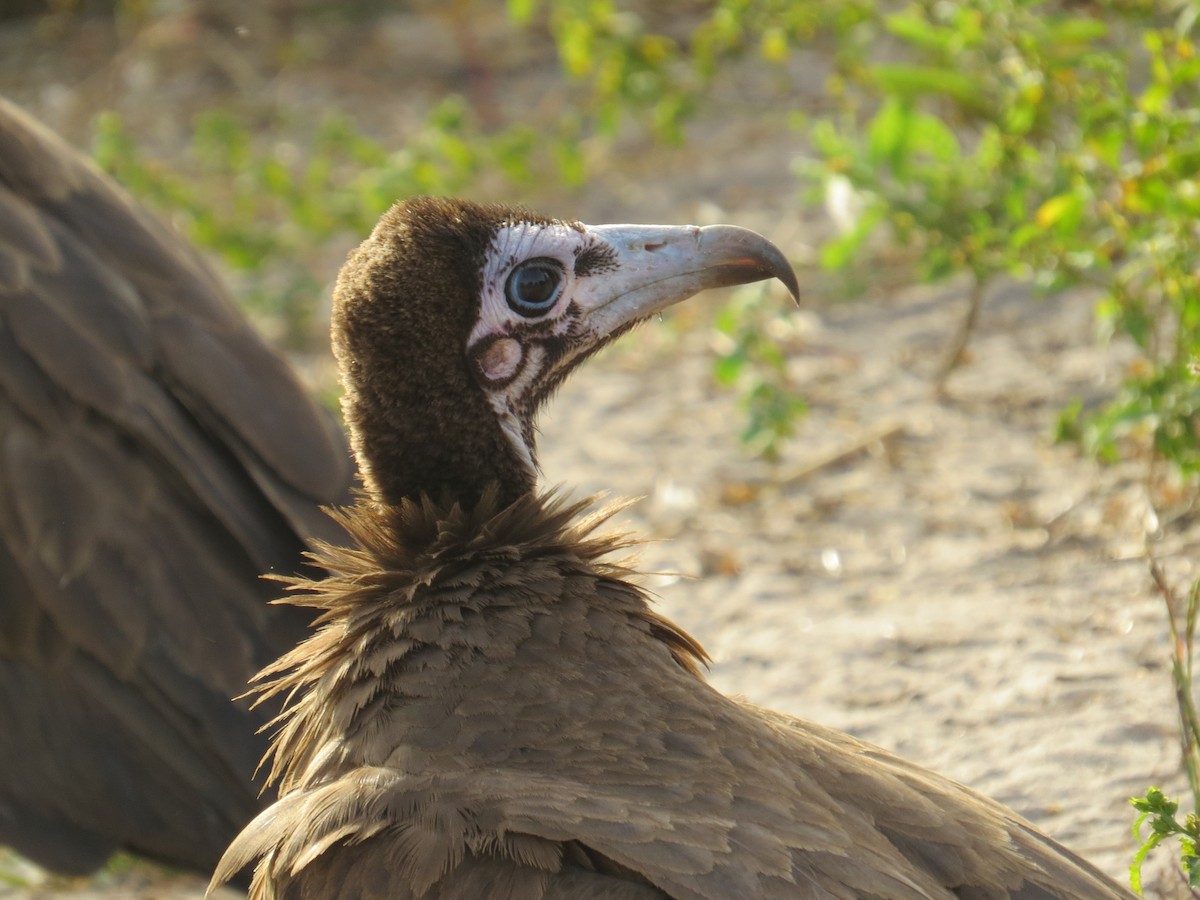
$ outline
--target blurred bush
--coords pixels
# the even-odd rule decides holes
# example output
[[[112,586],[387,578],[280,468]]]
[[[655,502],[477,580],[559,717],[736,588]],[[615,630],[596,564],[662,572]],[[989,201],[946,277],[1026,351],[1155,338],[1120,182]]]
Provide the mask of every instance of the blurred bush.
[[[518,185],[533,180],[532,132],[522,126],[487,135],[475,126],[462,100],[451,96],[434,108],[419,131],[399,149],[386,149],[342,116],[325,117],[305,144],[259,137],[263,130],[223,109],[201,115],[195,124],[185,173],[145,156],[114,113],[97,117],[94,152],[98,163],[134,192],[165,213],[195,244],[216,252],[243,279],[240,298],[251,312],[276,323],[282,343],[295,350],[327,344],[327,334],[313,322],[315,303],[331,269],[326,248],[340,239],[344,247],[368,234],[381,213],[396,199],[415,194],[455,194],[470,188],[485,170]]]
[[[1194,36],[1198,5],[1194,0],[982,0],[969,4],[939,2],[736,0],[668,4],[674,23],[656,31],[648,16],[667,15],[644,4],[641,15],[610,0],[509,0],[510,13],[518,22],[542,21],[555,37],[566,75],[587,86],[599,131],[615,134],[624,122],[636,122],[666,140],[682,140],[687,119],[699,113],[730,62],[750,60],[785,73],[795,54],[816,44],[829,49],[826,112],[814,117],[779,93],[780,122],[789,121],[812,152],[798,174],[810,200],[837,200],[844,215],[843,230],[821,248],[820,265],[832,272],[891,271],[871,258],[882,250],[892,263],[900,250],[916,280],[966,279],[969,308],[939,370],[942,381],[958,363],[987,290],[1000,277],[1027,280],[1048,293],[1083,284],[1094,289],[1104,338],[1123,334],[1142,352],[1117,397],[1101,410],[1065,409],[1057,431],[1104,460],[1149,451],[1191,479],[1200,473],[1200,389],[1195,372],[1200,353],[1200,245],[1195,228],[1200,205],[1200,62]]]
[[[890,239],[915,250],[917,272],[927,281],[965,274],[971,285],[970,322],[990,283],[1000,275],[1029,280],[1049,293],[1080,284],[1096,289],[1103,336],[1125,335],[1142,351],[1117,397],[1101,410],[1084,412],[1079,405],[1063,413],[1058,432],[1105,460],[1148,448],[1192,480],[1200,471],[1200,443],[1196,420],[1200,391],[1192,366],[1200,352],[1200,248],[1195,227],[1200,204],[1200,66],[1193,35],[1196,5],[1172,3],[1061,4],[990,0],[969,5],[918,3],[866,23],[893,49],[894,60],[865,64],[845,77],[872,104],[844,104],[839,116],[815,122],[810,133],[821,159],[804,172],[806,179],[825,188],[839,178],[849,182],[864,207],[855,227],[825,246],[821,261],[832,269],[858,263],[872,233],[887,227]],[[944,361],[943,374],[957,364],[969,327]]]

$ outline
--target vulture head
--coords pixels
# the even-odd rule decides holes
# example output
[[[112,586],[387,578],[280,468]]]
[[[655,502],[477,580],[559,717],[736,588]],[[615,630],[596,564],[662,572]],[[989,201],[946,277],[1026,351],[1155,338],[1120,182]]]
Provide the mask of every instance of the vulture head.
[[[349,259],[340,275],[334,297],[333,342],[345,389],[343,405],[367,495],[388,505],[422,496],[471,507],[491,484],[499,485],[501,505],[515,500],[536,488],[535,413],[569,372],[597,349],[649,316],[706,289],[778,278],[797,296],[796,277],[781,251],[755,232],[732,226],[591,226],[553,219],[510,207],[446,199],[416,198],[396,204]]]

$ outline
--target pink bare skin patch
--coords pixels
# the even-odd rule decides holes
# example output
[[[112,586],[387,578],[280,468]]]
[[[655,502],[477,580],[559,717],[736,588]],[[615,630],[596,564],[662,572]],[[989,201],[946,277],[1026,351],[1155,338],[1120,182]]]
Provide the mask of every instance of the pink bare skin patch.
[[[518,371],[523,357],[523,348],[517,340],[505,337],[493,341],[477,358],[481,373],[490,383],[509,381]]]

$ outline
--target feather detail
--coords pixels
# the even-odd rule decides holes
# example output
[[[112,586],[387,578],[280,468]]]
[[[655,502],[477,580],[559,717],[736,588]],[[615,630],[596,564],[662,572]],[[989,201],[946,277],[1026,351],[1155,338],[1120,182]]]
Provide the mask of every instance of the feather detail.
[[[679,666],[698,678],[710,657],[694,638],[651,609],[648,595],[623,581],[636,574],[626,561],[607,559],[636,545],[627,534],[596,532],[634,501],[620,500],[597,506],[595,497],[570,502],[553,489],[497,510],[497,493],[490,492],[469,512],[455,506],[442,512],[427,498],[387,507],[362,501],[353,507],[330,512],[357,544],[353,549],[318,543],[309,558],[326,577],[287,576],[275,578],[288,586],[289,594],[277,601],[320,610],[312,636],[255,676],[255,704],[283,695],[283,710],[270,724],[275,730],[267,782],[291,786],[301,771],[320,761],[318,753],[336,733],[353,733],[366,726],[360,718],[386,684],[385,672],[430,644],[413,636],[431,625],[437,633],[451,618],[462,616],[482,578],[496,578],[500,572],[544,563],[550,569],[570,569],[579,576],[622,586],[616,593],[622,615],[641,625],[666,648]],[[447,604],[446,591],[459,592],[464,599]],[[514,595],[506,594],[490,602],[512,604]],[[529,595],[533,608],[546,599],[537,593]],[[492,641],[492,634],[483,631],[475,642]],[[458,631],[469,641],[469,629]]]
[[[598,529],[622,507],[535,493],[534,416],[538,403],[588,354],[644,317],[705,287],[775,276],[796,287],[785,257],[763,238],[733,227],[583,226],[458,201],[416,199],[396,205],[348,262],[335,293],[334,342],[347,392],[345,407],[366,492],[355,507],[333,514],[355,543],[350,550],[322,544],[311,557],[328,577],[289,580],[290,601],[318,611],[316,633],[258,677],[259,697],[283,697],[269,768],[283,799],[236,840],[222,874],[258,856],[251,900],[463,900],[485,896],[492,900],[720,900],[734,896],[775,900],[947,900],[951,898],[1113,900],[1129,895],[999,804],[852,738],[723,696],[699,676],[709,657],[694,639],[652,609],[629,560],[615,555],[633,541]],[[513,273],[524,270],[537,287],[511,295]]]

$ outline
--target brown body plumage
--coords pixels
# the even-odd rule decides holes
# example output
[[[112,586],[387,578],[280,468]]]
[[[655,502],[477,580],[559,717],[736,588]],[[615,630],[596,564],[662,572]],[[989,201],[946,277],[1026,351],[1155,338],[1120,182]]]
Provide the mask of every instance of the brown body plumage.
[[[342,434],[278,356],[264,346],[200,258],[76,152],[16,108],[0,101],[0,839],[53,870],[87,873],[119,847],[208,873],[229,841],[264,803],[251,773],[267,742],[255,732],[269,716],[229,703],[252,673],[303,637],[309,617],[304,611],[267,607],[273,588],[258,577],[264,570],[297,571],[306,536],[339,534],[318,507],[347,497],[352,470]]]
[[[608,516],[536,491],[529,423],[538,401],[593,349],[660,307],[713,284],[791,276],[776,249],[740,230],[586,228],[494,207],[421,199],[395,208],[351,260],[340,279],[334,329],[367,494],[340,518],[355,541],[351,549],[323,546],[316,560],[332,574],[322,581],[298,581],[292,602],[322,610],[317,634],[263,673],[263,693],[291,697],[274,746],[272,777],[281,780],[281,798],[234,841],[215,879],[258,859],[252,897],[321,900],[340,898],[815,898],[1116,898],[1127,893],[997,803],[844,735],[725,697],[704,683],[700,645],[654,612],[625,566],[608,558],[627,542],[593,533]],[[484,417],[423,426],[421,397],[455,385]],[[429,463],[406,470],[403,458]]]

